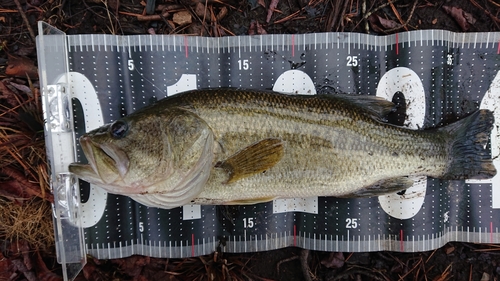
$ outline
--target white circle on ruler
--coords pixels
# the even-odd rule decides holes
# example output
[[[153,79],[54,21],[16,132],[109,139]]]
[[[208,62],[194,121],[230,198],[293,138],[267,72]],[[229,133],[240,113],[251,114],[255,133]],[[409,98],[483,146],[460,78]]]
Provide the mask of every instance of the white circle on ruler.
[[[85,131],[89,131],[103,125],[104,124],[102,112],[100,103],[93,85],[84,75],[76,72],[69,72],[69,81],[71,97],[79,100],[82,105],[85,118]],[[92,184],[90,184],[90,191],[88,201],[80,204],[81,208],[81,219],[78,223],[80,227],[90,227],[96,224],[101,218],[104,212],[107,200],[107,192],[102,188]],[[66,78],[62,76],[58,83],[64,83]]]
[[[411,69],[404,67],[397,67],[390,70],[383,75],[378,85],[376,95],[392,101],[393,95],[398,91],[403,93],[405,98],[407,109],[406,113],[405,126],[414,129],[419,129],[423,126],[425,115],[425,94],[422,82],[418,75]],[[404,195],[400,195],[396,193],[387,195],[379,196],[379,201],[382,208],[388,215],[400,219],[407,219],[411,218],[417,214],[423,205],[426,191],[427,183],[426,177],[415,177],[413,186],[407,189]]]
[[[316,93],[315,87],[311,78],[305,72],[298,70],[288,70],[281,74],[277,79],[273,87],[273,91],[290,94],[315,95]]]

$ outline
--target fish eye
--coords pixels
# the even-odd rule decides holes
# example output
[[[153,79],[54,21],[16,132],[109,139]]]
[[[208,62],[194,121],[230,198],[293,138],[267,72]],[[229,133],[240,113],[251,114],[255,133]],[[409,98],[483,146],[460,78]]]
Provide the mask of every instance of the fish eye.
[[[126,122],[122,120],[117,120],[109,127],[109,131],[112,137],[116,139],[118,139],[123,138],[126,134],[128,130],[128,126]]]

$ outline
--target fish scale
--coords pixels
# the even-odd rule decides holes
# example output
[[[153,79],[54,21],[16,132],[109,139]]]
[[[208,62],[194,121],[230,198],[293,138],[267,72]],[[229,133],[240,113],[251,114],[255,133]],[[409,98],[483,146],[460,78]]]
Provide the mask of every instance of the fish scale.
[[[73,141],[86,131],[115,120],[166,96],[189,89],[198,88],[231,87],[263,89],[282,84],[306,91],[304,73],[311,78],[317,92],[389,95],[394,94],[393,85],[406,89],[408,124],[417,128],[430,128],[446,124],[463,117],[483,106],[492,110],[498,107],[498,63],[500,34],[496,33],[471,33],[461,34],[438,30],[415,31],[386,36],[345,33],[245,36],[218,38],[137,35],[125,36],[85,34],[67,35],[45,24],[40,26],[38,42],[40,76],[47,123],[46,131],[55,201],[58,260],[67,265],[67,275],[73,274],[87,254],[100,258],[117,258],[138,254],[160,257],[186,257],[212,253],[220,243],[224,252],[249,252],[269,250],[290,246],[327,251],[373,251],[386,250],[408,252],[432,250],[450,241],[500,243],[500,185],[497,177],[489,181],[447,181],[425,178],[425,189],[414,194],[398,195],[387,205],[382,197],[355,199],[327,197],[281,201],[238,207],[225,216],[219,216],[215,206],[187,206],[170,210],[147,208],[126,197],[107,194],[97,187],[82,183],[76,187],[66,169],[70,162],[85,162],[80,147]],[[292,69],[289,61],[304,63],[298,70]],[[289,73],[294,78],[282,83],[280,75]],[[498,141],[486,145],[497,152]],[[66,121],[75,121],[74,126],[66,126]],[[413,202],[411,196],[423,200]],[[81,197],[81,203],[72,199]],[[419,98],[419,86],[423,95]],[[69,120],[66,112],[72,113]]]

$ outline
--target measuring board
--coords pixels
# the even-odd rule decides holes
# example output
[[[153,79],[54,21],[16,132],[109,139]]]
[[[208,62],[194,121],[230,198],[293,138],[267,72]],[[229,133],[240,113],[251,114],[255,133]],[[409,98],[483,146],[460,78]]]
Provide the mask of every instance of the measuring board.
[[[377,95],[394,101],[403,100],[406,106],[405,118],[394,121],[415,129],[429,128],[449,124],[481,108],[495,110],[496,123],[489,145],[495,165],[499,169],[500,123],[500,33],[455,33],[439,30],[414,31],[385,36],[377,36],[353,33],[333,33],[243,36],[216,38],[152,35],[117,36],[113,35],[67,35],[41,21],[38,40],[39,64],[45,111],[47,147],[51,168],[58,257],[71,275],[85,262],[85,253],[101,259],[126,257],[134,254],[177,258],[210,254],[218,247],[227,252],[255,252],[295,246],[313,250],[355,252],[385,250],[407,252],[432,250],[452,241],[487,243],[500,243],[500,176],[484,181],[446,181],[429,178],[415,179],[415,185],[404,193],[361,199],[343,199],[326,197],[288,199],[247,206],[185,206],[169,210],[146,207],[126,197],[106,193],[100,188],[78,180],[67,170],[70,162],[86,162],[76,139],[85,132],[112,121],[163,98],[189,89],[223,87],[234,87],[306,94],[330,94]]]

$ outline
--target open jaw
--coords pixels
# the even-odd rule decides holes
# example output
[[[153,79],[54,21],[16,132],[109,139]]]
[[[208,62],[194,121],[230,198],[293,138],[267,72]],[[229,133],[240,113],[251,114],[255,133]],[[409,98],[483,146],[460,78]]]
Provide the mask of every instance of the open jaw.
[[[126,175],[128,171],[130,162],[126,153],[115,145],[109,143],[101,144],[92,141],[90,137],[85,135],[80,138],[80,144],[89,164],[84,164],[74,163],[70,165],[69,169],[79,177],[89,182],[100,186],[111,192],[128,193],[134,193],[139,192],[139,190],[135,191],[134,188],[128,188],[123,186],[123,179]]]

